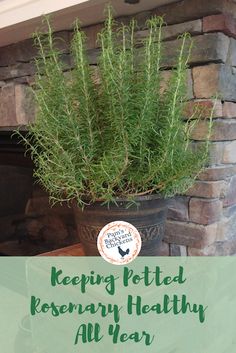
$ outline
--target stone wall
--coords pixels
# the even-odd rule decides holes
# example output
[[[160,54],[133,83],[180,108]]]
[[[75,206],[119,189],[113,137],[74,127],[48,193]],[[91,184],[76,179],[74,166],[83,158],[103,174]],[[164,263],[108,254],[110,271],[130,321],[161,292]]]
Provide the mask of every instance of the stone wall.
[[[160,250],[160,255],[189,255],[193,256],[208,255],[232,255],[236,253],[236,19],[236,3],[232,0],[187,0],[135,15],[139,26],[136,37],[141,38],[146,35],[145,21],[153,14],[163,15],[168,25],[164,28],[164,39],[166,43],[167,54],[164,62],[163,83],[164,87],[174,61],[178,44],[177,36],[186,31],[192,34],[194,44],[188,74],[188,95],[190,112],[196,102],[206,107],[213,107],[213,97],[217,92],[218,96],[214,109],[213,133],[210,144],[210,160],[207,169],[200,175],[193,188],[184,196],[177,197],[171,201],[166,231],[165,239]],[[35,109],[30,92],[26,87],[33,85],[35,69],[33,59],[37,54],[31,39],[0,49],[0,129],[11,129],[15,126],[25,126],[34,119]],[[91,64],[95,70],[99,48],[96,42],[96,34],[101,28],[101,23],[84,29],[88,37],[87,47]],[[56,34],[57,37],[63,37],[64,41],[58,41],[58,46],[63,52],[62,58],[66,65],[66,70],[70,71],[74,66],[69,53],[69,44],[72,35],[71,31],[64,31]],[[198,146],[205,139],[207,128],[207,123],[204,119],[195,130],[193,134],[194,143]],[[126,22],[130,19],[124,16],[120,21]]]

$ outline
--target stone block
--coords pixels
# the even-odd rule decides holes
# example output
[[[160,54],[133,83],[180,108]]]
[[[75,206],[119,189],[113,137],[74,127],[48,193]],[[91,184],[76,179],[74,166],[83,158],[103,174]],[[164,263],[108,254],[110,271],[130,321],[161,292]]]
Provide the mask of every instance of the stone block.
[[[32,88],[35,84],[35,76],[24,76],[22,77],[21,77],[13,79],[13,81],[14,83],[23,84],[30,86],[32,86]]]
[[[192,99],[194,98],[193,89],[193,82],[191,69],[188,69],[187,72],[187,99]]]
[[[195,64],[198,63],[208,62],[215,61],[226,63],[229,46],[230,41],[228,37],[221,33],[213,33],[209,34],[201,35],[193,38],[193,47],[191,56],[190,60],[190,64],[193,63]]]
[[[6,67],[0,67],[0,80],[7,80],[15,78],[20,78],[18,77],[33,75],[35,72],[35,65],[32,63],[20,63],[15,65]]]
[[[226,191],[225,196],[223,200],[223,205],[224,207],[228,207],[233,205],[236,204],[236,176],[234,176],[230,179],[230,183],[229,183]],[[235,231],[236,233],[236,229],[235,227]]]
[[[217,198],[224,197],[225,193],[226,193],[227,183],[224,181],[195,181],[194,185],[186,192],[186,195],[195,197],[208,198]]]
[[[38,49],[34,44],[34,40],[30,38],[25,40],[11,45],[10,50],[13,55],[14,55],[15,63],[20,62],[29,62],[33,60],[34,60],[34,58],[38,56]]]
[[[200,115],[203,118],[207,118],[211,116],[212,114],[213,118],[219,118],[223,116],[223,110],[221,101],[219,100],[207,99],[209,100],[198,99],[200,100],[189,101],[186,106],[185,112],[184,113],[187,119],[188,118],[198,116]]]
[[[236,75],[232,67],[228,65],[216,64],[208,64],[210,65],[199,66],[192,69],[193,74],[193,78],[194,96],[197,98],[211,98],[215,95],[219,95],[222,100],[231,101],[236,101]]]
[[[236,163],[236,141],[233,141],[229,143],[226,143],[224,149],[223,153],[222,162],[226,164],[231,163]]]
[[[17,84],[15,87],[15,95],[16,113],[17,125],[26,125],[31,122],[35,120],[36,107],[34,99],[34,96],[32,91],[28,86],[24,85]]]
[[[232,66],[236,66],[236,40],[234,38],[230,38],[230,42],[228,55],[227,60],[227,64]]]
[[[236,174],[236,165],[230,165],[228,166],[222,165],[218,166],[216,166],[208,168],[205,169],[198,177],[199,180],[207,181],[211,181],[224,180]],[[236,155],[235,158],[236,160]]]
[[[188,250],[188,255],[191,256],[227,256],[234,255],[236,252],[236,240],[234,239],[232,240],[221,241],[216,242],[213,244],[202,249],[198,249],[189,247]]]
[[[33,94],[31,90],[28,86],[20,84],[12,84],[6,85],[0,89],[0,125],[3,127],[15,127],[19,125],[25,125],[34,120],[36,107],[35,107]]]
[[[70,52],[71,38],[71,33],[73,32],[66,30],[62,30],[64,31],[55,32],[54,35],[54,42],[55,48],[59,50],[60,52],[64,53],[68,53]]]
[[[189,246],[195,248],[203,248],[211,244],[215,241],[217,234],[217,224],[215,223],[206,226],[193,223],[191,223],[172,221],[168,220],[166,224],[165,238],[163,239],[167,242],[172,244],[172,243],[180,245]]]
[[[3,127],[12,126],[16,126],[17,124],[16,116],[15,97],[15,88],[14,84],[10,84],[6,85],[0,89],[0,126]]]
[[[168,26],[164,26],[162,29],[162,40],[170,40],[175,39],[180,35],[186,32],[191,34],[192,35],[198,35],[202,33],[202,21],[201,19],[197,19],[197,20],[185,22],[173,25]],[[148,30],[146,30],[136,31],[135,36],[136,40],[142,40],[148,36]]]
[[[170,244],[170,256],[187,256],[187,250],[186,246],[174,244]]]
[[[196,247],[190,248],[188,250],[188,254],[191,256],[225,256],[235,254],[236,250],[236,206],[232,206],[227,208],[232,210],[226,212],[228,217],[223,217],[220,222],[217,223],[217,227],[216,236],[215,242],[209,246],[207,246],[203,249],[196,249]]]
[[[205,121],[199,121],[194,127],[191,133],[191,137],[193,140],[202,141],[206,140],[206,139],[209,134],[209,121]],[[210,136],[210,140],[213,141],[214,141],[213,136],[214,131],[213,131],[212,131]],[[213,128],[211,129],[213,130]]]
[[[203,32],[213,32],[220,31],[224,33],[229,36],[236,37],[236,21],[234,17],[232,15],[228,14],[219,14],[217,15],[213,15],[207,16],[203,18]]]
[[[189,217],[191,222],[205,225],[213,223],[219,220],[221,216],[222,212],[222,202],[219,200],[209,200],[197,198],[191,198],[189,204]]]
[[[223,155],[225,146],[228,143],[226,142],[219,141],[215,142],[209,141],[208,156],[208,160],[206,164],[207,167],[209,167],[213,165],[217,165],[222,164]],[[195,151],[197,152],[200,148],[204,148],[205,144],[205,142],[199,141],[192,141],[191,144],[191,148]]]
[[[230,39],[222,33],[208,33],[210,34],[201,35],[193,37],[192,40],[193,44],[190,57],[188,61],[189,65],[206,64],[211,62],[226,63]],[[182,43],[182,39],[177,39],[169,41],[163,43],[163,57],[160,65],[164,68],[170,68],[176,65],[178,60],[179,52]],[[142,46],[137,50],[135,59],[137,64],[143,60],[144,50]],[[186,57],[188,54],[188,49],[190,45],[190,40],[186,39],[185,51]],[[201,98],[206,98],[204,97],[198,97]]]
[[[67,54],[62,54],[60,57],[60,59],[63,64],[63,71],[66,71],[74,68],[74,64],[73,59],[71,55],[66,53]]]
[[[101,47],[100,46],[99,42],[97,39],[98,33],[102,30],[103,26],[102,24],[97,24],[95,25],[90,26],[86,27],[83,27],[82,30],[84,31],[87,38],[86,39],[86,45],[87,49],[92,49]]]
[[[210,65],[203,66],[199,66],[192,69],[194,86],[194,93],[195,97],[200,98],[210,98],[216,94],[218,89],[219,79],[219,72],[221,67],[217,64],[208,64]]]
[[[16,62],[16,50],[14,45],[8,45],[10,46],[1,47],[0,50],[0,67],[3,66],[14,65]]]
[[[87,52],[88,57],[88,61],[90,65],[97,65],[98,59],[99,56],[101,51],[99,48],[94,48],[96,49],[88,49]],[[68,54],[67,54],[63,56],[62,57],[62,61],[64,62],[65,66],[65,71],[71,69],[73,69],[75,65],[74,66],[74,62],[72,56]]]
[[[89,63],[91,65],[96,65],[98,61],[98,57],[100,53],[100,49],[91,49],[87,50],[87,51]]]
[[[213,141],[228,141],[235,140],[236,138],[236,120],[232,119],[233,120],[229,119],[230,120],[217,120],[213,121],[211,134],[210,136],[210,140]],[[200,141],[205,140],[209,133],[209,122],[207,121],[199,121],[194,127],[191,136],[193,140],[197,140]]]
[[[221,68],[219,74],[219,88],[218,92],[220,96],[220,98],[226,101],[230,101],[235,102],[236,100],[236,72],[235,68],[228,65],[221,65]]]
[[[163,94],[169,86],[171,77],[172,75],[172,71],[170,70],[162,70],[160,74],[161,81],[160,82],[160,93]],[[191,71],[190,69],[187,69],[187,99],[191,99],[194,97],[193,94],[193,82],[192,78]]]
[[[188,221],[188,207],[189,199],[188,197],[184,197],[179,196],[172,198],[170,201],[168,209],[168,213],[167,218],[173,220],[184,221]]]
[[[182,23],[177,24],[164,27],[163,28],[163,34],[162,36],[163,40],[168,40],[176,38],[180,35],[184,33],[190,33],[192,36],[197,35],[202,33],[202,20],[200,19],[196,19],[198,20],[184,22]]]
[[[236,103],[232,102],[224,102],[223,105],[223,117],[228,118],[236,118]],[[235,49],[236,51],[236,48]]]
[[[38,48],[34,43],[34,39],[27,39],[5,47],[0,48],[0,66],[4,66],[13,65],[17,63],[27,63],[33,60],[38,56]],[[70,31],[59,31],[54,34],[54,40],[55,46],[60,52],[64,53],[68,53],[70,49]]]
[[[228,50],[230,41],[228,37],[221,33],[211,33],[207,34],[198,36],[192,38],[193,45],[189,62],[190,65],[193,65],[212,62],[216,62],[225,63],[227,59]],[[169,42],[164,43],[164,52],[163,67],[171,67],[176,64],[180,46],[181,46],[181,39],[177,39]]]
[[[225,145],[227,143],[223,142],[211,142],[209,145],[209,163],[210,165],[215,164],[213,165],[221,164],[222,162]],[[200,145],[202,144],[200,143],[199,143]]]

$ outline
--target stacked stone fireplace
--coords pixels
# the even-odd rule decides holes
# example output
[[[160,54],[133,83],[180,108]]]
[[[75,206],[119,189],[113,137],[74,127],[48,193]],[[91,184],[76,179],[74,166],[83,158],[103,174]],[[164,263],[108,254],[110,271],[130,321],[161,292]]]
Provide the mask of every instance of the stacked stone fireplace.
[[[173,256],[184,255],[196,256],[207,255],[236,255],[236,19],[236,2],[232,0],[185,0],[135,15],[139,28],[136,35],[140,38],[145,37],[146,33],[145,21],[154,14],[163,15],[167,25],[164,30],[163,39],[166,43],[167,54],[164,65],[162,85],[164,90],[178,47],[178,36],[186,31],[192,34],[194,43],[188,73],[188,96],[190,113],[197,102],[210,109],[214,103],[213,96],[218,95],[214,108],[213,131],[210,144],[210,160],[207,169],[200,175],[193,188],[184,196],[179,196],[172,200],[170,205],[165,237],[160,249],[159,255]],[[34,59],[37,54],[30,38],[22,42],[0,48],[0,169],[2,170],[0,178],[0,241],[5,242],[17,238],[18,243],[30,239],[34,247],[33,253],[43,252],[45,248],[52,249],[76,242],[72,211],[66,205],[49,208],[47,194],[34,184],[31,175],[33,166],[24,155],[24,150],[19,151],[19,144],[11,154],[1,143],[3,136],[9,135],[16,126],[27,131],[27,124],[33,121],[35,116],[35,108],[29,87],[33,85],[35,72]],[[87,47],[91,64],[96,75],[96,66],[99,49],[96,39],[96,34],[101,28],[102,24],[95,24],[84,29],[88,37]],[[72,35],[72,30],[65,30],[55,35],[64,39],[57,42],[63,53],[62,58],[66,65],[65,76],[73,69],[69,45]],[[193,134],[194,143],[198,145],[204,141],[207,131],[207,120],[203,120]],[[12,212],[6,212],[11,191],[12,195]],[[5,191],[6,179],[11,179],[15,187],[7,186],[9,193]],[[117,20],[127,22],[130,18],[122,17]]]

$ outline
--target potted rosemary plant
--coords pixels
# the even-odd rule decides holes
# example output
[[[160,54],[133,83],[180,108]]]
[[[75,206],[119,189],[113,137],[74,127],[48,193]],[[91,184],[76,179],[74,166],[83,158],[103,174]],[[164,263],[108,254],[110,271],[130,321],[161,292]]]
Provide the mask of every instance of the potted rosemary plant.
[[[135,21],[131,21],[130,25],[118,27],[109,10],[104,28],[98,36],[101,48],[98,60],[97,68],[99,79],[95,80],[85,49],[86,39],[84,34],[76,23],[71,49],[74,65],[69,81],[64,73],[65,67],[55,46],[50,25],[48,34],[36,34],[36,41],[39,51],[39,56],[36,60],[37,71],[36,84],[34,92],[38,109],[36,121],[29,126],[29,132],[24,140],[30,151],[36,167],[35,176],[49,192],[53,202],[72,201],[77,205],[75,212],[78,224],[78,233],[88,255],[97,254],[96,238],[101,228],[110,221],[119,220],[128,221],[139,229],[143,242],[141,254],[154,255],[163,236],[166,213],[166,199],[187,190],[204,166],[207,156],[207,144],[197,151],[190,148],[191,132],[195,124],[200,118],[198,113],[187,122],[183,119],[186,102],[186,72],[190,51],[191,41],[186,33],[181,37],[178,56],[166,89],[161,94],[162,75],[164,59],[163,45],[161,41],[163,18],[153,17],[147,22],[148,34],[142,43],[136,41],[135,31],[136,27]]]

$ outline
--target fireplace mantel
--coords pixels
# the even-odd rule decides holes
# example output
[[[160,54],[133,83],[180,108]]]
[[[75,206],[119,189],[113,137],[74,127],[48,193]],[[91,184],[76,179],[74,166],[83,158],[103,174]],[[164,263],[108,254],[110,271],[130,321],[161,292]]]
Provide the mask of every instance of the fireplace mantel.
[[[104,7],[107,3],[111,3],[117,16],[130,15],[140,12],[152,9],[156,7],[180,1],[181,0],[146,0],[134,5],[125,4],[124,0],[113,0],[109,1],[103,0],[62,0],[58,1],[38,0],[0,0],[0,47],[8,45],[29,38],[40,24],[42,15],[49,14],[53,15],[55,31],[58,31],[71,28],[72,24],[78,16],[83,26],[87,26],[101,22],[104,20]]]

